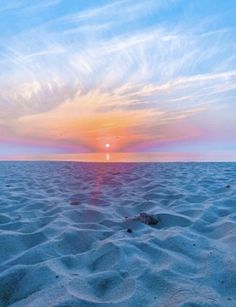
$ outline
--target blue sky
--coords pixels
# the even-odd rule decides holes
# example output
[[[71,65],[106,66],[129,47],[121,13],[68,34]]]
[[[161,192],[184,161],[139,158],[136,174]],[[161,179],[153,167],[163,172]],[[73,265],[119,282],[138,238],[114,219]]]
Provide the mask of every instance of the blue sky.
[[[0,1],[0,143],[0,155],[7,155],[41,153],[92,152],[101,151],[105,143],[109,143],[115,151],[168,151],[173,152],[184,151],[193,152],[228,151],[232,154],[236,149],[236,101],[236,1],[183,0],[151,1],[109,1],[43,0],[39,2],[26,0]]]

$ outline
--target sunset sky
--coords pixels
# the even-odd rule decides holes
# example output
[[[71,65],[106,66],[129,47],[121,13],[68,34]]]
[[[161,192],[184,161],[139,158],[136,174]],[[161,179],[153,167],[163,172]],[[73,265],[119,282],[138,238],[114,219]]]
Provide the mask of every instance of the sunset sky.
[[[0,0],[0,157],[24,155],[79,153],[86,152],[90,153],[107,151],[106,144],[111,152],[123,152],[220,153],[224,160],[235,155],[236,161],[236,0],[135,0],[106,1],[92,0],[43,0],[39,1],[23,0]]]

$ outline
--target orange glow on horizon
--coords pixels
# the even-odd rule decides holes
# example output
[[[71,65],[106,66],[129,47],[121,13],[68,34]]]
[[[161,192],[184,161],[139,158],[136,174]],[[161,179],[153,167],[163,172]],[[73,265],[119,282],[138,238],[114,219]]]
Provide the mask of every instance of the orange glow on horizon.
[[[88,152],[109,153],[133,151],[140,151],[144,148],[152,148],[156,147],[160,144],[173,142],[179,140],[184,140],[193,138],[197,138],[202,135],[199,127],[195,127],[188,119],[188,116],[198,115],[199,109],[191,109],[181,114],[181,119],[178,113],[170,114],[162,110],[148,109],[139,109],[125,108],[130,102],[127,98],[117,95],[115,102],[113,96],[113,108],[103,110],[102,107],[110,103],[111,96],[102,94],[98,91],[90,95],[85,95],[67,100],[55,108],[46,112],[22,116],[14,124],[14,131],[17,131],[18,140],[22,139],[25,142],[31,142],[36,145],[45,144],[52,147],[68,148],[75,152]],[[120,104],[124,107],[118,108],[114,107]]]
[[[54,143],[64,144],[63,143],[76,147],[77,143],[85,148],[89,152],[118,152],[131,145],[141,141],[145,141],[147,136],[138,134],[136,129],[144,119],[147,120],[151,114],[140,111],[115,111],[102,113],[98,112],[82,113],[71,112],[71,110],[62,110],[61,106],[58,110],[36,115],[26,116],[19,120],[19,133],[30,138],[34,136],[39,140],[43,138],[45,141],[50,140],[54,140]]]

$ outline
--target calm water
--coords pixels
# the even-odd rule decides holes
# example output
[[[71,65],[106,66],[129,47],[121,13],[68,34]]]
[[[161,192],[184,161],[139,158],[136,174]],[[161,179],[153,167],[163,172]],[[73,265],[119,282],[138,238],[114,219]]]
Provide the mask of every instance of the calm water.
[[[107,152],[99,153],[90,153],[68,154],[29,155],[13,156],[4,156],[0,155],[0,161],[2,160],[9,161],[7,160],[15,161],[13,160],[34,161],[64,161],[87,162],[132,162],[173,162],[178,161],[180,162],[197,161],[201,162],[206,161],[213,161],[217,162],[226,161],[236,161],[236,153],[231,151],[232,152],[218,152],[208,153],[198,152],[194,153],[188,152],[170,152],[148,153],[111,153]]]

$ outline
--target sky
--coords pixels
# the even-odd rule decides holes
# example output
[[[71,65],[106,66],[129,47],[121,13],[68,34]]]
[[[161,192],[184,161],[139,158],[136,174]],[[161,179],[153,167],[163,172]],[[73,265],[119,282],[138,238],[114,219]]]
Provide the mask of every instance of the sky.
[[[107,151],[106,143],[110,152],[160,152],[202,154],[220,154],[224,161],[228,156],[236,158],[236,0],[116,0],[112,1],[98,0],[43,0],[39,1],[23,0],[0,0],[0,158],[26,155],[80,153],[98,153]]]

